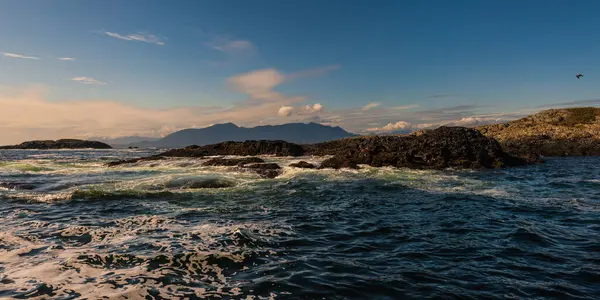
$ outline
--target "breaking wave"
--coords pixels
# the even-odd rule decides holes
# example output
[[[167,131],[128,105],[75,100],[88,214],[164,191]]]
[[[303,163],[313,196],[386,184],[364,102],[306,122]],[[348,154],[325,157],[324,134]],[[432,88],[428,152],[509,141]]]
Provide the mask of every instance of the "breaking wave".
[[[318,164],[323,158],[306,157],[298,158],[265,157],[266,162],[280,164],[283,173],[275,179],[264,179],[235,167],[203,167],[201,159],[169,159],[107,168],[107,161],[154,154],[130,150],[90,151],[20,151],[0,152],[0,298],[19,299],[205,299],[386,299],[465,298],[478,299],[531,298],[598,299],[600,274],[597,243],[600,238],[599,158],[548,159],[546,164],[513,169],[478,171],[428,171],[361,166],[361,170],[320,170],[291,168],[289,164],[302,160]]]

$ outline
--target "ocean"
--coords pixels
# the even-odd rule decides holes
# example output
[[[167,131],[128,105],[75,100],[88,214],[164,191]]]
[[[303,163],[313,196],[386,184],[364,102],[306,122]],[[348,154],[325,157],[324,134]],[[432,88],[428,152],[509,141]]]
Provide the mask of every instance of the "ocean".
[[[0,298],[7,299],[600,299],[600,157],[547,158],[544,164],[497,170],[455,170],[433,171],[367,167],[357,170],[310,170],[285,167],[300,160],[318,163],[323,158],[264,158],[285,168],[281,177],[261,180],[256,174],[227,167],[201,167],[202,160],[185,158],[143,162],[112,168],[103,166],[110,161],[156,154],[145,150],[67,150],[54,151],[0,150]]]

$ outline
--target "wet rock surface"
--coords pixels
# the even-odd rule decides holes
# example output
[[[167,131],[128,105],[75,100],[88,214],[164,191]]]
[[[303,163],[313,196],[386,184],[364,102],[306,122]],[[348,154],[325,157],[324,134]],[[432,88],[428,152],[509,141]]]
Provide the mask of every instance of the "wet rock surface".
[[[300,168],[313,169],[317,167],[313,164],[309,163],[305,161],[301,161],[299,162],[290,164],[289,166],[292,167],[296,168]]]
[[[264,161],[263,159],[256,157],[246,157],[242,158],[214,158],[207,161],[202,164],[204,166],[242,166],[247,164],[258,163],[263,163]]]

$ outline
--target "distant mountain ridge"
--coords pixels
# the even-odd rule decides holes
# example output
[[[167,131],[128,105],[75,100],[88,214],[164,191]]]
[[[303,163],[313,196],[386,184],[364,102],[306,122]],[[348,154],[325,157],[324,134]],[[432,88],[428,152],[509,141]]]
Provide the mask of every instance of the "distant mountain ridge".
[[[155,141],[161,139],[158,137],[153,137],[133,136],[126,136],[122,137],[113,138],[101,137],[91,137],[86,140],[90,140],[99,141],[108,144],[114,147],[126,147],[134,143],[149,142]]]
[[[312,123],[290,123],[279,125],[268,125],[253,127],[240,127],[232,123],[217,124],[209,127],[196,129],[186,129],[175,132],[161,139],[154,141],[147,141],[130,144],[131,146],[165,148],[178,148],[193,145],[206,145],[229,141],[264,140],[284,140],[292,143],[303,144],[309,144],[322,142],[349,137],[356,136],[356,134],[352,134],[337,126],[333,127],[311,122]]]

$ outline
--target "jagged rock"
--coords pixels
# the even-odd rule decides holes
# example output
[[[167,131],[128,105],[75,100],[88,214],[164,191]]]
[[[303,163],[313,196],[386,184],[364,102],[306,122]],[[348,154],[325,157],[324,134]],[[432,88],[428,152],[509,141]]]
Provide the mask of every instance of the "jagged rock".
[[[346,157],[337,156],[324,160],[319,167],[319,169],[324,169],[328,168],[335,169],[347,168],[352,169],[359,169],[358,165],[354,162],[353,163],[353,158],[349,157]]]
[[[50,149],[109,149],[113,148],[109,145],[101,142],[96,141],[92,141],[73,139],[61,139],[56,141],[50,140],[43,140],[29,141],[22,143],[18,145],[4,146],[0,146],[0,149],[43,149],[41,150]]]
[[[551,109],[517,120],[505,123],[482,126],[475,128],[485,135],[497,139],[505,151],[513,155],[531,159],[539,155],[546,156],[596,156],[600,154],[600,109],[592,107],[584,107],[580,108]]]
[[[404,167],[420,169],[441,169],[450,167],[471,168],[495,168],[509,166],[523,165],[527,161],[505,154],[496,140],[484,136],[476,130],[462,127],[441,127],[434,130],[424,131],[409,135],[399,136],[372,136],[356,138],[351,138],[312,145],[309,153],[313,155],[335,155],[334,157],[323,162],[320,168],[356,164],[364,164],[376,167],[390,166],[397,167]]]
[[[289,166],[292,167],[298,168],[302,168],[313,169],[317,167],[313,164],[309,163],[305,161],[301,161],[299,162],[290,164]]]
[[[256,157],[247,157],[243,158],[232,158],[228,159],[222,158],[214,158],[207,161],[202,164],[204,166],[242,166],[248,164],[256,163],[260,163],[264,162],[264,160],[260,158]]]

